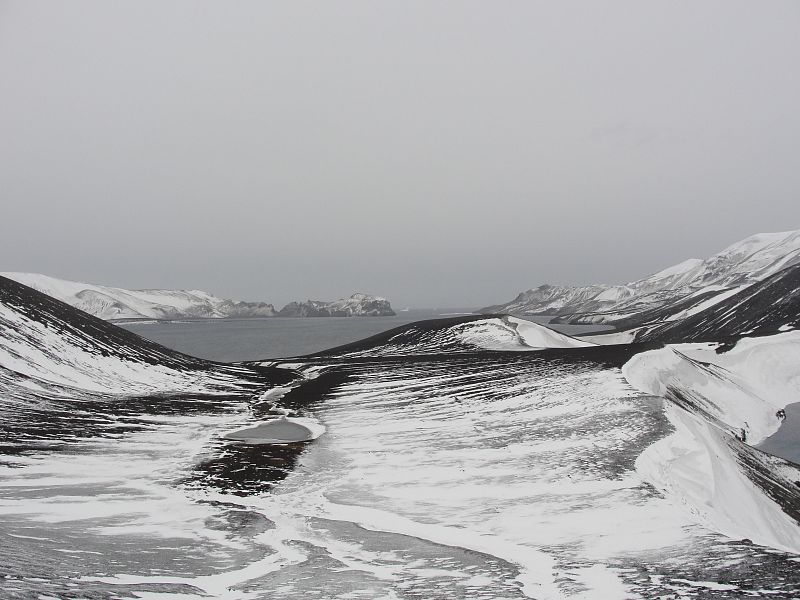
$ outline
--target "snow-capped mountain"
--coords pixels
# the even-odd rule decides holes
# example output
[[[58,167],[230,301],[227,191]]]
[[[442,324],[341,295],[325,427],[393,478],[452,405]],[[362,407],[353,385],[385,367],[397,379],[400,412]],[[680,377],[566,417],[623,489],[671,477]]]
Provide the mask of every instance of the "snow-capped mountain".
[[[753,283],[764,279],[785,268],[800,262],[800,230],[787,232],[754,235],[734,244],[705,260],[689,259],[637,281],[622,285],[595,285],[580,287],[541,286],[522,293],[509,303],[487,307],[480,311],[485,313],[538,314],[550,314],[558,317],[556,322],[583,323],[614,323],[646,311],[656,310],[684,299],[695,298],[697,304],[711,305],[715,296],[719,301]]]
[[[220,298],[199,290],[163,290],[157,289],[133,290],[69,281],[32,273],[0,273],[4,277],[12,279],[95,316],[107,320],[134,319],[162,319],[245,317],[267,317],[276,315],[274,305],[262,302],[244,302]]]
[[[278,314],[285,317],[340,317],[363,316],[391,316],[395,315],[388,300],[384,298],[361,293],[356,293],[348,298],[336,300],[332,302],[315,300],[308,300],[304,302],[292,302],[283,307]]]

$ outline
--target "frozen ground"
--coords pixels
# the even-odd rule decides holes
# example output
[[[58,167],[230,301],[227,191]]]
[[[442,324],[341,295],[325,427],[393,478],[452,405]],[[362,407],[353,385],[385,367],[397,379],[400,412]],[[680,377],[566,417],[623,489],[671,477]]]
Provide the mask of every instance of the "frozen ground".
[[[452,598],[620,599],[625,598],[796,598],[800,594],[797,513],[796,468],[737,439],[743,429],[753,444],[781,426],[774,413],[796,391],[797,333],[746,341],[722,353],[708,343],[666,348],[584,346],[558,339],[560,347],[534,352],[529,342],[548,332],[500,319],[465,318],[429,324],[397,339],[397,332],[336,351],[251,370],[204,363],[124,336],[111,345],[112,327],[70,316],[59,337],[50,336],[60,321],[55,307],[42,300],[37,319],[16,309],[2,313],[4,331],[25,329],[29,335],[5,345],[13,361],[0,374],[4,440],[0,479],[0,598]],[[285,411],[323,434],[307,444],[247,445],[224,439],[225,433],[253,426]],[[159,395],[146,386],[147,354],[161,351],[157,375],[172,391]],[[130,380],[134,394],[110,393],[81,384],[81,377],[122,387]],[[103,372],[93,370],[92,355],[106,360]],[[63,346],[47,353],[50,338]]]
[[[793,598],[800,592],[797,556],[718,533],[654,487],[636,468],[637,459],[648,446],[675,431],[663,414],[661,400],[632,390],[617,368],[593,360],[506,353],[492,356],[459,356],[351,362],[342,376],[323,383],[332,388],[323,402],[307,403],[311,396],[288,392],[285,403],[319,420],[328,431],[314,442],[277,453],[236,454],[219,436],[253,418],[247,412],[152,419],[152,428],[107,440],[85,440],[67,453],[26,456],[4,472],[0,489],[3,539],[9,544],[0,596],[50,589],[57,598],[91,592],[100,596],[262,598],[719,598],[739,596]],[[323,366],[314,360],[309,372]],[[249,469],[258,476],[237,475]]]

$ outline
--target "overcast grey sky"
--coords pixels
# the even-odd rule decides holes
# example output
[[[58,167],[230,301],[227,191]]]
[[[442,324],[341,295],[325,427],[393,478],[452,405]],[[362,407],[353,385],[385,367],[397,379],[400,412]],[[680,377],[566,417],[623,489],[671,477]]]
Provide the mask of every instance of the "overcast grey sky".
[[[627,282],[691,256],[704,257],[753,232],[800,229],[800,1],[533,2],[402,1],[378,2],[0,1],[0,270],[28,271],[122,287],[202,288],[222,296],[281,303],[296,298],[337,298],[357,290],[386,295],[398,306],[475,306],[508,300],[521,290],[543,283]]]

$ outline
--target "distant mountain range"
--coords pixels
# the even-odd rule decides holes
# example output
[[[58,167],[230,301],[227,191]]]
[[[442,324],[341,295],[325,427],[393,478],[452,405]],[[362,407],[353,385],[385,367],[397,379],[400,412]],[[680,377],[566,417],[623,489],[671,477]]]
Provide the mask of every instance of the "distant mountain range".
[[[220,298],[201,290],[170,290],[156,289],[134,290],[96,285],[59,279],[40,274],[7,272],[0,275],[21,283],[104,320],[155,319],[160,320],[238,318],[288,316],[294,317],[357,316],[394,316],[389,300],[384,298],[358,293],[348,298],[331,302],[311,300],[304,302],[291,302],[278,312],[271,303],[242,301]]]
[[[692,315],[735,295],[754,283],[762,281],[789,267],[800,263],[800,230],[787,232],[759,234],[751,236],[706,259],[689,259],[637,281],[622,285],[594,285],[574,287],[544,285],[522,292],[512,301],[479,309],[484,314],[506,313],[521,315],[541,314],[555,316],[554,323],[606,323],[619,328],[627,328],[651,321],[655,318],[675,320]],[[657,313],[664,310],[671,311],[670,315]]]

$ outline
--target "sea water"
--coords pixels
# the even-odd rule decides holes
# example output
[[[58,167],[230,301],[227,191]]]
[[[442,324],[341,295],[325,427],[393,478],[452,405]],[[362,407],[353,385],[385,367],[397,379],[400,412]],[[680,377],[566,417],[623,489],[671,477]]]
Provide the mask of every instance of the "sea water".
[[[422,320],[469,314],[471,309],[448,308],[444,309],[415,309],[400,312],[392,317],[251,318],[247,319],[216,319],[163,322],[155,321],[125,323],[121,325],[137,334],[168,347],[197,357],[226,362],[279,358],[304,355],[360,340],[396,327]],[[587,325],[548,325],[571,336],[609,328],[607,326]],[[545,325],[552,317],[525,317]]]

